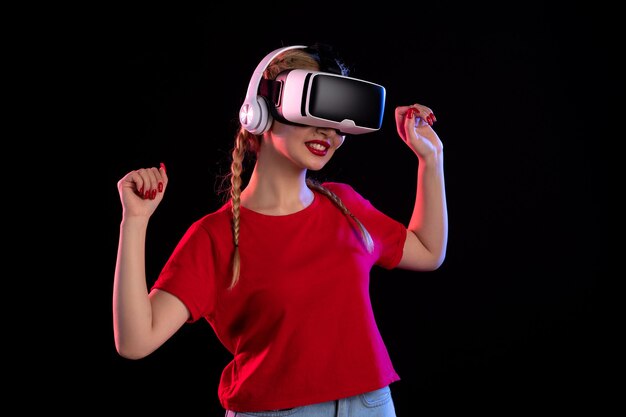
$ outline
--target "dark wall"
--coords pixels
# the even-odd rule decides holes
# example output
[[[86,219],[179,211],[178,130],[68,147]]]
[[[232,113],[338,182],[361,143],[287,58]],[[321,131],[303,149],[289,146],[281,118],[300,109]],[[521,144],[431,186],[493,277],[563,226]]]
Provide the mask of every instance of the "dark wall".
[[[229,358],[204,321],[188,325],[149,358],[134,362],[120,358],[114,350],[111,317],[111,293],[121,208],[115,182],[129,170],[166,163],[170,180],[167,196],[149,225],[147,269],[152,282],[188,224],[221,204],[215,190],[226,171],[238,113],[252,70],[265,54],[282,45],[320,41],[332,44],[352,67],[354,76],[383,84],[387,89],[387,108],[381,132],[349,139],[318,178],[349,182],[380,209],[406,223],[411,215],[417,161],[395,132],[393,107],[417,102],[433,107],[438,120],[434,127],[444,142],[450,229],[448,256],[443,266],[433,273],[375,270],[372,274],[372,299],[383,336],[402,380],[392,386],[399,416],[432,415],[431,411],[461,408],[473,412],[541,407],[550,409],[592,407],[602,391],[595,382],[607,364],[601,344],[608,313],[599,298],[600,281],[608,275],[604,261],[608,226],[604,154],[609,120],[618,113],[609,103],[617,97],[612,12],[571,7],[561,9],[529,4],[495,7],[400,4],[348,13],[326,9],[304,10],[254,7],[226,12],[213,7],[155,6],[149,8],[95,10],[82,21],[86,70],[80,76],[93,108],[87,120],[90,146],[85,159],[93,158],[89,199],[100,209],[85,243],[94,249],[84,258],[93,268],[86,291],[91,295],[79,313],[81,344],[76,380],[90,399],[88,409],[184,410],[222,416],[217,396],[218,376]]]

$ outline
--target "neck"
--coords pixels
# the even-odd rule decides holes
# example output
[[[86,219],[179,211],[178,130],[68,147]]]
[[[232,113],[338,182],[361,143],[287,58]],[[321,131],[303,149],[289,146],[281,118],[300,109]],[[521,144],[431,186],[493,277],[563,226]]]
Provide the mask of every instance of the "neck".
[[[260,213],[274,215],[284,215],[294,213],[303,209],[312,203],[314,195],[306,184],[306,169],[300,169],[288,164],[265,163],[258,159],[248,184],[241,194],[242,205],[247,208]]]

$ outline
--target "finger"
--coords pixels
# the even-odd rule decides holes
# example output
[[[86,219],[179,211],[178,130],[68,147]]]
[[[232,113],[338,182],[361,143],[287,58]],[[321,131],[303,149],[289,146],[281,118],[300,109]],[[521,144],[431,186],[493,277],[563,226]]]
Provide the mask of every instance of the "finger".
[[[146,182],[144,178],[141,174],[140,170],[136,170],[129,173],[125,179],[125,183],[128,184],[127,187],[130,187],[136,194],[142,198],[144,198],[144,193],[146,185]]]
[[[408,140],[408,133],[407,129],[409,129],[408,124],[410,115],[413,116],[415,115],[413,106],[398,106],[395,110],[396,125],[397,127],[398,133],[403,140],[406,141]]]
[[[152,167],[146,170],[146,172],[150,180],[150,187],[147,191],[148,193],[146,198],[153,200],[155,199],[157,194],[160,190],[162,191],[164,187],[161,172],[161,168]]]
[[[157,188],[158,192],[162,192],[165,190],[168,180],[165,163],[161,162],[159,167],[160,181],[157,186]]]
[[[436,120],[433,111],[429,107],[425,106],[416,103],[408,107],[413,110],[415,115],[417,115],[418,119],[415,124],[416,127],[419,127],[427,125],[432,126]]]
[[[419,113],[416,109],[412,107],[408,107],[405,113],[404,114],[404,119],[405,127],[412,127],[415,125],[416,117]]]
[[[421,113],[426,114],[432,113],[432,109],[427,106],[419,104],[420,103],[415,103],[410,107],[413,107],[419,110],[420,110]]]
[[[138,195],[144,199],[150,199],[153,193],[153,190],[156,190],[157,184],[158,182],[152,168],[144,168],[136,170],[133,174],[133,179],[136,184],[136,191]]]
[[[433,111],[430,107],[428,107],[417,103],[412,106],[420,110],[421,116],[424,122],[430,126],[431,126],[437,121]]]
[[[395,113],[396,119],[398,122],[402,122],[407,116],[407,112],[411,109],[417,109],[413,106],[399,106],[398,108],[397,106]]]
[[[140,177],[142,185],[139,189],[139,195],[144,199],[149,199],[151,195],[151,191],[153,187],[153,177],[150,169],[143,168],[136,171]]]

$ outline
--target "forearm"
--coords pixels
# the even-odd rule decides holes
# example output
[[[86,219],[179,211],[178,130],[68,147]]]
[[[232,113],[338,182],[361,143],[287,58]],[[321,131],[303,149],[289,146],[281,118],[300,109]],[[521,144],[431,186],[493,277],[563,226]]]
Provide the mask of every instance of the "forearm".
[[[118,352],[123,356],[134,356],[143,350],[142,345],[148,340],[152,324],[152,309],[148,293],[145,270],[145,246],[148,218],[132,217],[123,220],[120,226],[120,233],[113,292],[113,312],[115,341]]]
[[[440,265],[445,257],[447,243],[448,225],[443,162],[443,151],[439,151],[419,160],[416,196],[414,208],[409,224],[408,229],[415,234],[424,247],[431,255],[435,265]]]

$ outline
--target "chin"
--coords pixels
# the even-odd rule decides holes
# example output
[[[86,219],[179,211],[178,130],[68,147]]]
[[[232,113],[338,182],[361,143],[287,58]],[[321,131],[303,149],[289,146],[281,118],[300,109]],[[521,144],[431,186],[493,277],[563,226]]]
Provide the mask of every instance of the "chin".
[[[307,166],[306,169],[310,171],[320,171],[326,164],[327,163],[324,163],[320,164],[312,164]]]

